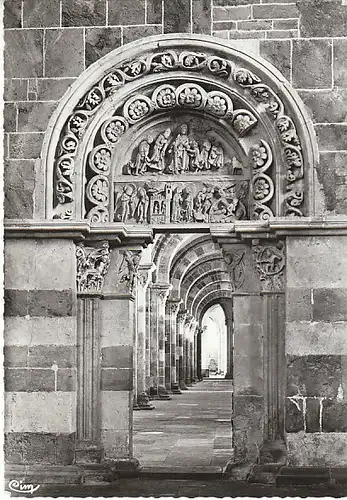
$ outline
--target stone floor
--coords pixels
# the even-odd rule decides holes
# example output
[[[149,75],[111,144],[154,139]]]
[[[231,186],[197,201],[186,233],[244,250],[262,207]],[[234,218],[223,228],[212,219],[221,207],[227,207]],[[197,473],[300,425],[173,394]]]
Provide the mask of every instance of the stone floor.
[[[173,395],[170,401],[153,401],[155,411],[134,411],[134,456],[139,459],[141,466],[146,467],[171,467],[190,468],[196,472],[200,469],[208,467],[209,471],[219,471],[232,458],[231,429],[231,410],[232,380],[217,380],[209,379],[195,384],[180,395]]]

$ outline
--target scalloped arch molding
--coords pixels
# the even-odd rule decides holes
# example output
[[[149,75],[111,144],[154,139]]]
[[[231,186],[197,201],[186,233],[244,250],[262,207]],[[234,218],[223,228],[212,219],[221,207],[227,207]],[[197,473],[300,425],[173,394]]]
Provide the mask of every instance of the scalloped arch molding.
[[[97,223],[127,222],[126,217],[117,218],[113,204],[114,183],[119,173],[115,168],[126,137],[130,130],[140,130],[153,120],[169,120],[174,113],[201,116],[229,137],[250,169],[247,211],[240,212],[244,219],[266,219],[278,216],[308,216],[313,214],[313,170],[318,158],[318,150],[314,130],[300,98],[283,76],[269,63],[232,48],[222,40],[207,36],[182,34],[156,36],[142,39],[112,52],[89,67],[77,80],[65,95],[51,119],[45,137],[42,154],[43,169],[46,173],[46,219],[90,220]],[[231,222],[231,218],[207,220],[202,222]]]

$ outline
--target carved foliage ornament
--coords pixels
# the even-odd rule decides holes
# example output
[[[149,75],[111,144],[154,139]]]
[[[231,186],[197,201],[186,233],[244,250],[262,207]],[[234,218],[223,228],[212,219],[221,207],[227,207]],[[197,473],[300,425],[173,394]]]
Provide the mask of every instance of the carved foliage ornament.
[[[111,71],[82,98],[64,125],[56,151],[54,171],[54,206],[69,204],[68,208],[55,214],[53,218],[70,218],[74,216],[72,209],[74,197],[74,161],[79,143],[89,122],[104,101],[126,83],[150,74],[179,70],[198,72],[205,72],[223,79],[232,78],[237,85],[249,91],[254,99],[262,104],[274,121],[279,132],[283,148],[284,159],[287,166],[285,214],[302,215],[301,206],[304,200],[302,185],[299,181],[303,178],[303,161],[301,144],[293,121],[284,114],[284,105],[273,90],[262,83],[259,77],[246,69],[238,68],[228,60],[213,55],[191,52],[170,50],[131,61]],[[188,84],[179,94],[168,86],[159,90],[155,96],[157,107],[163,109],[170,108],[179,98],[179,105],[198,108],[204,100],[195,87]],[[127,107],[128,118],[135,122],[151,111],[151,104],[147,100],[135,98]],[[210,93],[207,106],[209,110],[217,116],[226,111],[227,101],[223,102],[224,97]],[[126,125],[119,116],[107,130],[107,141],[113,142],[126,131]],[[233,125],[240,135],[247,126],[248,119],[246,115],[239,117],[235,113]],[[104,192],[105,186],[102,182],[94,191]],[[106,209],[98,211],[107,219]],[[93,213],[88,216],[93,220]]]
[[[272,162],[272,152],[269,146],[265,141],[261,140],[258,144],[251,147],[250,152],[250,158],[253,169],[252,185],[253,205],[253,211],[252,218],[255,219],[267,220],[273,216],[273,211],[268,207],[274,195],[274,184],[272,178],[268,175]]]
[[[285,263],[284,244],[281,240],[272,245],[266,244],[257,244],[253,246],[253,254],[257,271],[264,290],[271,291],[283,290],[284,284],[284,273]]]
[[[80,243],[76,248],[77,270],[76,283],[77,281],[77,293],[101,293],[104,280],[110,263],[110,251],[108,242],[104,242],[101,247],[85,247]]]

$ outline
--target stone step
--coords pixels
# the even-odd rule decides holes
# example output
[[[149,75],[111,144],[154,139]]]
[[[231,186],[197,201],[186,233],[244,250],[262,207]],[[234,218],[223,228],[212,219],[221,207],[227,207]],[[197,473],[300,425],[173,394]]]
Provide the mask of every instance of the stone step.
[[[276,486],[299,485],[326,485],[331,484],[331,475],[330,471],[328,467],[283,467],[279,475],[277,476],[276,481]]]
[[[153,466],[149,467],[142,467],[139,472],[140,477],[146,478],[157,479],[204,479],[208,480],[217,479],[223,479],[223,474],[222,467],[214,466],[166,466]]]

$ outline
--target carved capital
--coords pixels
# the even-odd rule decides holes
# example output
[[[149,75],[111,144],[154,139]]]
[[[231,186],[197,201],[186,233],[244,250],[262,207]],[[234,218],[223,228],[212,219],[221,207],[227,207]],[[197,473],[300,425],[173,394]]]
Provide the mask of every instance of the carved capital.
[[[227,269],[230,275],[232,285],[234,290],[241,288],[244,282],[245,278],[245,262],[244,264],[245,251],[241,250],[222,250],[224,260],[227,266]]]
[[[253,256],[257,272],[260,280],[265,291],[278,291],[283,290],[284,284],[284,275],[285,261],[284,244],[281,240],[273,244],[261,243],[257,240],[253,244]]]
[[[135,280],[137,273],[141,257],[141,250],[121,250],[122,260],[119,269],[118,273],[120,277],[120,283],[124,283],[128,285],[129,291],[131,293],[133,293],[135,286]]]
[[[167,303],[166,303],[169,314],[173,315],[173,316],[177,315],[181,303],[181,299],[170,299],[172,300],[168,300]]]
[[[93,293],[101,293],[104,280],[106,274],[110,263],[110,251],[108,242],[103,242],[100,247],[86,247],[82,244],[79,244],[76,248],[77,270],[76,280],[77,286],[77,293],[84,293],[88,294]]]

